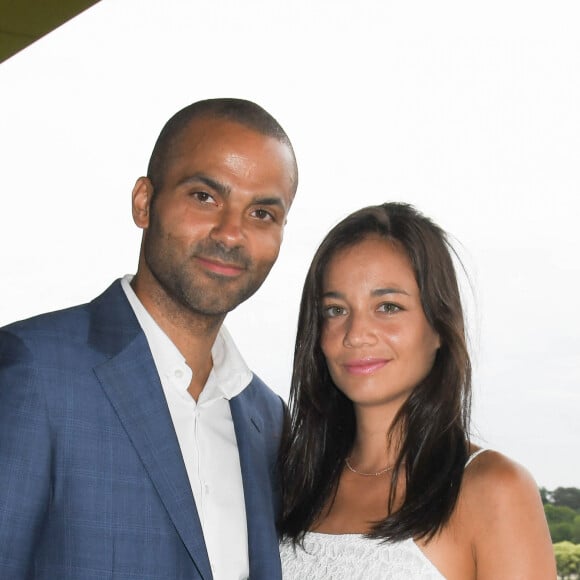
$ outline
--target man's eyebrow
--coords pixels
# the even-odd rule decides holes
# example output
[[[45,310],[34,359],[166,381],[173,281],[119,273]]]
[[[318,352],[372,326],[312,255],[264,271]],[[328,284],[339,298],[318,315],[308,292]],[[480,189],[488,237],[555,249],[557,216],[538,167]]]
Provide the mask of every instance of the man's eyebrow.
[[[200,182],[204,184],[221,195],[226,198],[231,194],[231,187],[216,180],[203,173],[197,173],[186,177],[178,182],[178,186],[190,184],[191,183]],[[252,200],[252,204],[268,206],[277,206],[285,211],[287,209],[281,197],[272,195],[270,196],[257,197]]]
[[[195,173],[195,174],[185,177],[178,182],[178,186],[185,185],[195,182],[200,182],[217,192],[221,195],[225,197],[229,196],[231,192],[231,188],[225,184],[222,183],[202,173]]]
[[[408,292],[404,290],[399,288],[394,288],[389,287],[385,288],[380,288],[372,290],[371,293],[372,296],[381,296],[391,294],[402,294],[407,296],[411,296]],[[345,299],[345,295],[343,293],[334,291],[323,292],[322,297],[325,298],[330,298]]]
[[[258,205],[273,206],[277,206],[285,210],[286,206],[285,205],[280,197],[272,196],[262,197],[255,198],[252,202],[253,204]]]

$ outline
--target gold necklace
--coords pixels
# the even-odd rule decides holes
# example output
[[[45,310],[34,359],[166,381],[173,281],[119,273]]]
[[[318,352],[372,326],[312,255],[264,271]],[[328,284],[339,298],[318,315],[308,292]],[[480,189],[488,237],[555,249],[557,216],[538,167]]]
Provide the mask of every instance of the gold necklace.
[[[368,473],[359,471],[352,466],[349,461],[349,457],[345,458],[345,463],[348,469],[352,472],[359,475],[364,476],[379,476],[393,469],[393,465],[388,466],[381,470],[377,472],[372,473]]]

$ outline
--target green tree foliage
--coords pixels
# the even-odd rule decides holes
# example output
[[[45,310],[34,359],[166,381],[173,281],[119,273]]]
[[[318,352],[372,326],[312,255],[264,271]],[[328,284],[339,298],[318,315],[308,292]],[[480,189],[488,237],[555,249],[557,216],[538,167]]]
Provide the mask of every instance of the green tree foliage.
[[[562,488],[560,487],[552,491],[542,488],[540,490],[545,512],[549,527],[552,540],[554,544],[562,542],[571,542],[575,544],[580,544],[580,489],[574,488]]]
[[[557,506],[550,504],[546,504],[544,508],[548,522],[549,523],[559,524],[560,523],[569,523],[573,522],[578,513],[572,509],[567,507]]]
[[[558,575],[564,580],[580,573],[580,545],[576,545],[570,542],[565,541],[554,544],[554,549]]]
[[[580,576],[580,489],[574,488],[559,488],[552,491],[540,487],[540,493],[544,507],[554,548],[558,575],[561,580],[577,580]]]
[[[567,488],[559,487],[550,493],[551,499],[551,503],[558,506],[564,506],[580,512],[580,489],[576,488]]]
[[[572,523],[571,528],[571,541],[572,541],[577,544],[580,544],[580,514],[576,515]]]
[[[552,499],[551,492],[544,487],[540,487],[540,490],[539,488],[542,504],[548,504],[552,502]]]
[[[562,522],[550,525],[549,526],[552,543],[557,543],[567,541],[569,541],[572,536],[572,528],[570,524]]]

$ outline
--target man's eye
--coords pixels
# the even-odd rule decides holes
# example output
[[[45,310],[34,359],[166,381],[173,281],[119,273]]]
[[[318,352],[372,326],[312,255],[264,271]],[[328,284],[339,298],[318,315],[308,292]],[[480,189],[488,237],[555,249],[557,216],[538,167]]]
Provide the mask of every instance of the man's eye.
[[[257,209],[252,212],[252,215],[260,220],[274,220],[274,216],[268,211],[264,209]]]
[[[192,194],[199,202],[206,203],[210,203],[214,202],[214,199],[209,193],[201,191],[197,191]]]

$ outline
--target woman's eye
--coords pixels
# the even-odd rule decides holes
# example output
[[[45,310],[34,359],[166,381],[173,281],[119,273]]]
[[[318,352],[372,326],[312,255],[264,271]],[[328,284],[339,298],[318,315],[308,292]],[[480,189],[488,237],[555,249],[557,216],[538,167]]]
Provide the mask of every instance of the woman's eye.
[[[343,315],[345,311],[345,309],[344,308],[339,306],[333,305],[334,306],[329,306],[324,308],[323,315],[326,318],[332,318]]]
[[[379,306],[379,311],[389,313],[394,313],[399,311],[402,310],[401,307],[393,303],[384,303]]]

